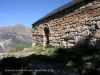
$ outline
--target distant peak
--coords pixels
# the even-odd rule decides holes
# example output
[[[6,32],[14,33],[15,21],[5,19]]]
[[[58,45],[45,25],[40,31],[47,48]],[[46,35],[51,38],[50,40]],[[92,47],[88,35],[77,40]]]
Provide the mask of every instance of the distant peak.
[[[15,25],[25,26],[19,23]]]

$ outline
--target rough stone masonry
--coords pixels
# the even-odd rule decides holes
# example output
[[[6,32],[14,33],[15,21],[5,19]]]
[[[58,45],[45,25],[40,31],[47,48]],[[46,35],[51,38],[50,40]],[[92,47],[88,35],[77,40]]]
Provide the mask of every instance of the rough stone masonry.
[[[52,44],[54,46],[61,47],[70,48],[77,45],[84,45],[86,43],[86,39],[89,38],[91,43],[92,44],[94,45],[96,41],[100,39],[100,0],[73,0],[73,1],[63,6],[62,6],[48,14],[34,23],[32,25],[33,41],[32,46],[33,46],[38,42],[39,42],[45,46],[47,44]],[[97,48],[100,48],[100,46],[99,44]]]

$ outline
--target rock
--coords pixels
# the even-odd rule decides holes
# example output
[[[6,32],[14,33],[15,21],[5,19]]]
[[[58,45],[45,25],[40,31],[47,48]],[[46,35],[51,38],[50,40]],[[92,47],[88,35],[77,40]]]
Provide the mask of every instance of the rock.
[[[74,40],[74,38],[71,34],[71,36],[66,36],[68,37],[64,38],[65,41],[72,40]]]
[[[99,17],[98,15],[97,20],[100,20],[100,16]]]
[[[80,32],[81,32],[81,27],[77,27],[76,26],[75,31]]]
[[[90,17],[89,20],[92,21],[95,19],[92,17]]]
[[[80,36],[76,36],[75,39],[75,44],[78,45],[84,45],[85,43],[85,38],[84,38]]]
[[[69,29],[70,29],[70,25],[67,25],[66,28]]]
[[[75,37],[77,34],[78,36],[78,32],[74,32]]]
[[[92,24],[95,25],[96,25],[96,21],[93,21]]]
[[[53,64],[42,62],[44,61],[38,61],[34,60],[30,62],[25,68],[25,70],[31,70],[30,74],[26,74],[29,75],[80,75],[77,69],[70,66],[67,66],[63,64]],[[23,72],[25,73],[21,75],[23,75],[27,73],[28,72]]]
[[[94,35],[95,38],[100,38],[100,29],[96,30],[96,31]]]
[[[95,25],[93,25],[89,27],[89,30],[93,30],[92,31],[96,30]]]
[[[89,18],[84,18],[84,19],[86,22],[89,21]]]
[[[88,30],[88,26],[85,26],[81,27],[81,30],[83,31]]]
[[[66,36],[67,35],[63,35],[62,37],[61,35],[61,38],[65,38]]]
[[[54,45],[59,47],[59,44],[58,43],[54,43],[56,44]]]
[[[97,26],[100,30],[100,21],[97,21]]]
[[[69,30],[74,32],[75,30],[76,29],[72,28]]]
[[[65,46],[66,46],[66,41],[62,41],[62,45]]]
[[[75,40],[68,40],[68,42],[73,43],[75,43]]]
[[[50,37],[51,40],[55,39],[55,37]]]
[[[91,21],[87,21],[86,24],[86,25],[91,26],[92,24],[92,22]]]
[[[83,33],[78,33],[77,36],[81,36],[82,34]]]
[[[89,3],[85,6],[88,7],[90,7],[94,4],[90,3]]]
[[[89,36],[89,32],[90,34],[89,30],[85,30],[87,31],[82,32],[82,36],[84,37]]]
[[[74,44],[68,44],[68,48],[70,48],[74,46]]]

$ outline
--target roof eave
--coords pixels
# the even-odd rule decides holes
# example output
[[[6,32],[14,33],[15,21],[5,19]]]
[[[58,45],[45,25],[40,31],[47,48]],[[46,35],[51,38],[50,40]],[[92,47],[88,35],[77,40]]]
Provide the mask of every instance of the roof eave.
[[[68,8],[75,5],[75,4],[79,4],[77,3],[81,2],[85,0],[73,0],[73,1],[66,4],[56,9],[43,17],[38,20],[32,24],[32,26],[45,19],[55,14]]]

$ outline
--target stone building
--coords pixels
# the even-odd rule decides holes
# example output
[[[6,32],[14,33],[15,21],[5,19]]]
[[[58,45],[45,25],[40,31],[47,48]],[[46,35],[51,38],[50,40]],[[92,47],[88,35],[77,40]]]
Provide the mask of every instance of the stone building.
[[[64,47],[68,48],[72,47],[76,45],[84,45],[86,41],[87,38],[90,38],[91,45],[92,44],[96,43],[93,41],[99,40],[100,38],[100,0],[73,0],[73,1],[60,7],[57,9],[56,9],[50,13],[45,16],[34,23],[32,25],[32,31],[33,39],[32,39],[33,41],[32,46],[34,46],[36,42],[39,42],[45,46],[47,44],[52,44],[53,46]]]

